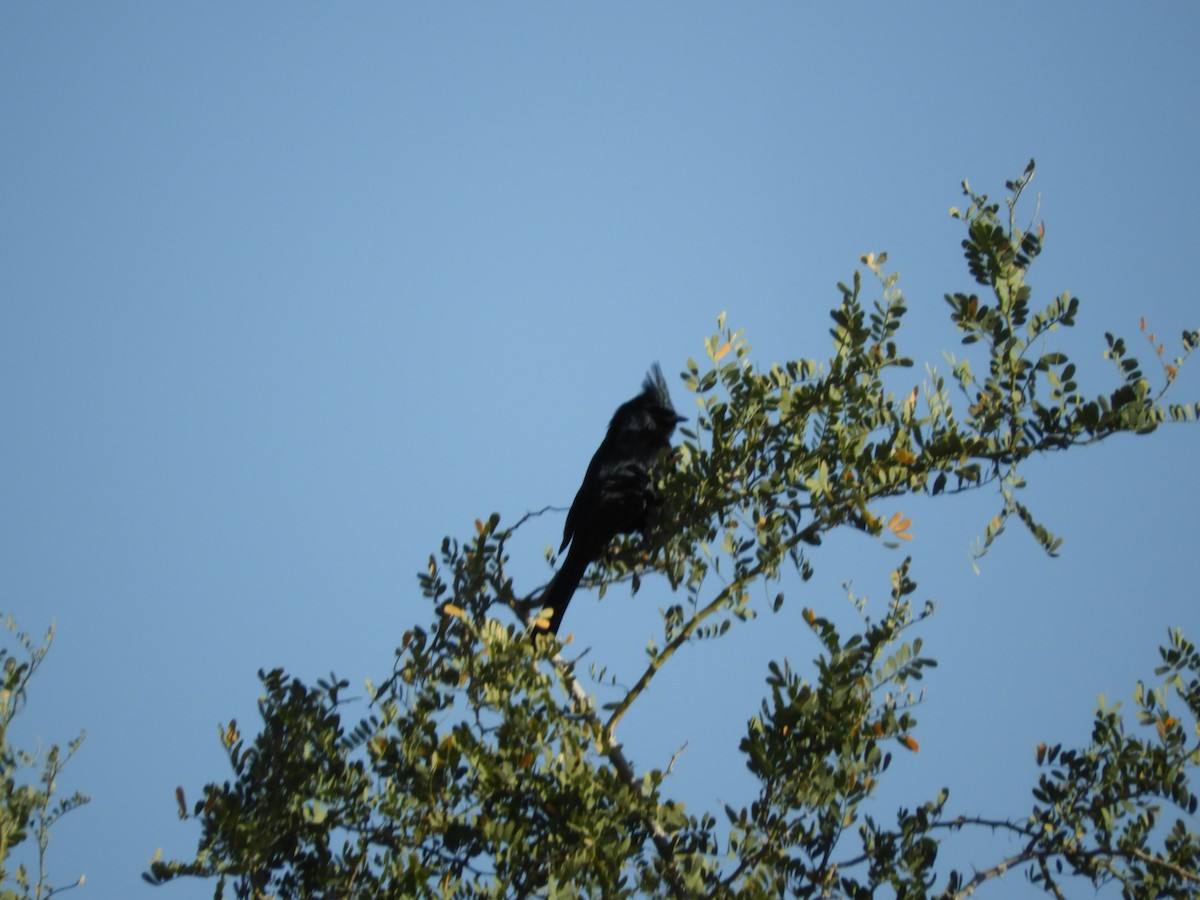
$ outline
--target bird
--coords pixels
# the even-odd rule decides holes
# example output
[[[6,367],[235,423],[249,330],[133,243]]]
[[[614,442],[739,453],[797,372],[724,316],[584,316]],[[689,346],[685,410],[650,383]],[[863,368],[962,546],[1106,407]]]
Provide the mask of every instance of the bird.
[[[655,362],[644,380],[641,393],[619,406],[610,421],[605,437],[593,456],[566,518],[559,554],[570,545],[566,558],[538,601],[540,610],[551,610],[547,631],[557,634],[567,607],[588,565],[598,559],[616,535],[638,531],[646,533],[649,512],[659,505],[650,472],[660,455],[670,448],[670,439],[677,425],[686,420],[673,407],[661,368]]]

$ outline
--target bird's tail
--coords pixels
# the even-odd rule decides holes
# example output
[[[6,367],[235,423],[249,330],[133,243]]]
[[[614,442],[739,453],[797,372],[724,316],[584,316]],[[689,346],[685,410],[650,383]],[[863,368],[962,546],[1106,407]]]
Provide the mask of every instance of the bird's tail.
[[[590,561],[585,553],[579,551],[577,545],[573,543],[563,564],[543,593],[535,608],[550,609],[549,632],[557,634],[567,607],[577,588]]]

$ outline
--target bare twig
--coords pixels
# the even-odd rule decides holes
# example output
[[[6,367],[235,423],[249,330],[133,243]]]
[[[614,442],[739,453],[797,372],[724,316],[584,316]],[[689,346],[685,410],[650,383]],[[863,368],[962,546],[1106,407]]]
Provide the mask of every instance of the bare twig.
[[[677,760],[686,750],[690,743],[690,741],[685,741],[683,745],[674,753],[665,770],[664,775],[670,775]]]

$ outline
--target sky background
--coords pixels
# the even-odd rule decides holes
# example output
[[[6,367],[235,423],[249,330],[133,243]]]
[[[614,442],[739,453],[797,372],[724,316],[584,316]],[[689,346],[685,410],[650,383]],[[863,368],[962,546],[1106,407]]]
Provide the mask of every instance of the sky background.
[[[997,197],[1033,155],[1047,239],[1030,279],[1041,303],[1068,289],[1083,301],[1078,328],[1060,338],[1079,365],[1085,394],[1115,387],[1102,335],[1117,332],[1150,364],[1140,316],[1177,352],[1179,331],[1200,326],[1194,283],[1200,200],[1195,168],[1200,89],[1200,8],[1192,4],[222,4],[0,4],[0,608],[37,635],[55,620],[59,634],[14,737],[26,746],[89,735],[58,786],[94,796],[55,828],[49,866],[58,885],[87,874],[78,897],[211,897],[211,885],[192,882],[151,889],[138,878],[154,852],[189,858],[199,830],[177,820],[173,792],[230,777],[217,727],[232,718],[252,730],[260,669],[280,666],[310,682],[332,671],[356,684],[386,675],[404,629],[431,619],[414,577],[444,535],[470,537],[474,518],[569,504],[612,411],[659,360],[683,414],[695,414],[677,376],[724,310],[748,338],[755,363],[828,356],[828,314],[864,252],[886,250],[911,306],[902,345],[915,360],[912,384],[956,342],[942,294],[972,288],[948,207],[961,202],[961,179]],[[686,742],[666,789],[696,811],[749,802],[752,785],[735,747],[758,704],[769,658],[805,667],[819,648],[799,617],[804,607],[850,622],[842,581],[883,609],[889,572],[911,551],[920,598],[940,605],[920,634],[941,666],[926,679],[916,755],[899,751],[876,815],[951,788],[951,811],[1020,817],[1029,809],[1038,742],[1086,743],[1097,695],[1120,699],[1153,670],[1168,625],[1200,636],[1195,570],[1198,430],[1177,426],[1030,464],[1025,501],[1067,542],[1052,561],[1015,525],[973,574],[967,553],[1000,502],[993,493],[901,504],[916,540],[897,552],[859,534],[836,536],[812,556],[818,575],[783,608],[678,656],[620,732],[636,765],[663,767]],[[651,579],[637,596],[579,594],[564,624],[594,659],[631,684],[669,592]],[[543,549],[562,534],[559,512],[534,521],[513,546],[516,586],[531,591],[549,575]],[[1017,847],[989,836],[945,847],[947,860],[987,867]],[[1192,361],[1173,390],[1174,400],[1200,400],[1200,361]],[[980,896],[1023,896],[1031,890],[1016,872]]]

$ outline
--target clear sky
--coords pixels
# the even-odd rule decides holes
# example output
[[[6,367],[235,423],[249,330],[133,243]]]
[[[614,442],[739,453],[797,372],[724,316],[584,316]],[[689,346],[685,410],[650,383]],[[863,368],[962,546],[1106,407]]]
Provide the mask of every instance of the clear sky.
[[[1065,338],[1091,394],[1114,387],[1102,334],[1123,333],[1148,364],[1138,318],[1169,339],[1200,324],[1194,284],[1200,196],[1195,170],[1200,90],[1200,8],[1192,4],[406,3],[383,4],[11,3],[0,7],[0,608],[38,634],[54,619],[60,631],[16,738],[30,745],[90,734],[59,787],[92,793],[94,803],[59,823],[49,861],[60,885],[86,872],[85,897],[151,896],[138,877],[155,851],[190,856],[198,829],[177,821],[173,791],[229,777],[216,729],[232,717],[252,728],[260,667],[282,666],[311,682],[332,670],[356,684],[385,675],[405,627],[431,618],[413,576],[446,534],[470,536],[474,518],[568,504],[615,405],[635,393],[649,364],[660,360],[685,415],[689,401],[676,377],[725,309],[761,362],[828,354],[828,313],[864,251],[887,250],[911,304],[905,346],[921,367],[956,346],[942,294],[971,287],[949,210],[964,178],[997,197],[1034,155],[1047,245],[1030,278],[1042,302],[1068,289],[1084,301],[1079,328]],[[889,570],[911,551],[920,597],[940,603],[922,636],[941,665],[927,680],[915,754],[898,759],[882,805],[921,802],[949,785],[953,811],[1019,816],[1028,808],[1038,742],[1084,743],[1098,694],[1121,697],[1154,666],[1169,624],[1200,635],[1195,569],[1198,430],[1178,427],[1030,465],[1026,501],[1066,540],[1060,560],[1049,560],[1015,527],[973,575],[967,551],[999,503],[992,495],[899,505],[913,520],[914,543],[897,552],[857,534],[833,539],[813,557],[819,575],[776,616],[765,613],[721,642],[688,649],[625,722],[622,735],[635,764],[661,767],[687,741],[667,788],[696,810],[748,802],[750,783],[736,750],[772,657],[804,665],[818,649],[799,619],[803,605],[845,620],[844,578],[883,607]],[[667,587],[648,581],[638,597],[578,595],[564,627],[626,683],[635,678]],[[562,533],[559,513],[530,526],[512,571],[531,591],[548,576],[542,551]],[[1200,400],[1200,359],[1175,387],[1176,400]],[[211,897],[210,885],[183,882],[157,891],[161,897]],[[999,838],[971,858],[982,866],[1015,849]],[[983,897],[1025,894],[1019,874]]]

